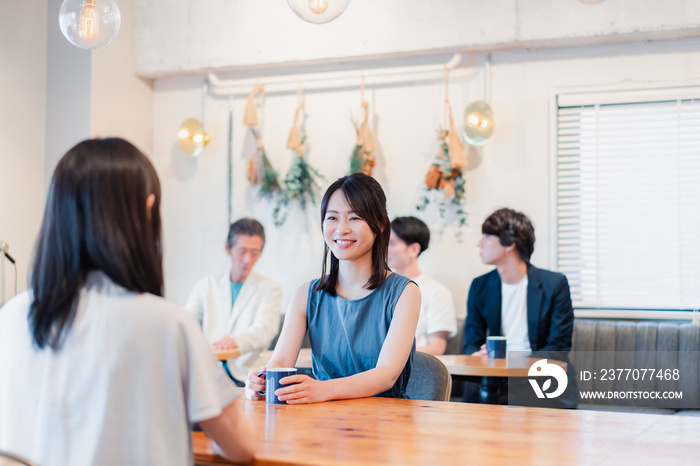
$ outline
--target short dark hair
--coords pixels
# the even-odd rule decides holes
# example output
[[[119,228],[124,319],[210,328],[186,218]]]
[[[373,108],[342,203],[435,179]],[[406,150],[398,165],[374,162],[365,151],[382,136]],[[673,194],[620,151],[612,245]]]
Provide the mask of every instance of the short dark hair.
[[[264,228],[260,222],[252,218],[242,218],[231,224],[228,233],[227,241],[229,248],[233,247],[236,240],[239,235],[258,236],[262,239],[264,248],[265,240],[265,233]]]
[[[160,186],[155,169],[146,156],[130,143],[118,138],[84,140],[67,152],[59,162],[52,177],[32,268],[30,283],[33,297],[28,318],[34,343],[40,350],[47,346],[57,351],[70,330],[75,317],[81,290],[90,271],[100,270],[119,286],[131,291],[163,296],[163,283],[160,209]],[[151,212],[147,212],[147,200],[150,194],[156,196]]]
[[[386,208],[386,197],[380,184],[372,177],[360,172],[340,178],[330,185],[323,197],[321,205],[321,217],[322,229],[330,198],[339,189],[352,210],[364,220],[376,236],[372,248],[372,273],[365,286],[369,289],[376,289],[383,283],[389,270],[387,262],[388,249],[391,231],[389,219]],[[339,261],[331,252],[330,257],[330,271],[327,272],[329,249],[328,245],[324,243],[324,254],[321,278],[315,291],[325,291],[336,297],[336,289],[339,267]]]
[[[534,250],[535,237],[534,228],[529,218],[522,213],[508,208],[504,208],[496,211],[489,216],[484,222],[482,226],[482,233],[491,235],[498,236],[501,245],[506,246],[515,245],[520,257],[524,262],[529,263],[532,254]]]
[[[426,224],[418,218],[410,216],[398,217],[391,222],[391,230],[402,240],[408,245],[419,243],[420,249],[419,255],[428,248],[430,240],[430,231]]]

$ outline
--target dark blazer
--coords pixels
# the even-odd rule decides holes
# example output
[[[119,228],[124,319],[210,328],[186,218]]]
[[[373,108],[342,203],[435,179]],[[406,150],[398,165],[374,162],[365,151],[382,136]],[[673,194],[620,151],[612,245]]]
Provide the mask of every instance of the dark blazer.
[[[527,312],[527,320],[529,339],[532,351],[567,351],[571,350],[574,321],[574,316],[568,282],[563,274],[537,268],[528,263]],[[502,336],[501,317],[501,279],[496,270],[473,279],[469,292],[467,304],[467,317],[465,323],[465,334],[464,353],[469,354],[478,351],[488,336]]]

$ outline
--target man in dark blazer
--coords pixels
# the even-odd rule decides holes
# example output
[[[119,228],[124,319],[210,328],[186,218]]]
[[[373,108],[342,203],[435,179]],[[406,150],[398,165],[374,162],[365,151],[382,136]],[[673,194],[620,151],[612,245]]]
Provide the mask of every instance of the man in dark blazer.
[[[510,209],[500,209],[489,216],[482,225],[482,237],[478,243],[483,263],[497,266],[495,270],[473,279],[468,296],[464,349],[464,354],[486,355],[484,344],[487,336],[506,336],[508,351],[532,352],[532,356],[536,357],[566,360],[571,349],[574,317],[568,282],[563,274],[537,268],[530,264],[530,258],[534,250],[535,235],[532,223],[524,214]],[[578,398],[573,377],[574,371],[570,371],[571,390],[561,396],[564,407],[575,407]],[[465,393],[465,399],[469,399],[469,393]]]
[[[569,351],[571,347],[574,319],[568,282],[564,275],[535,267],[527,263],[527,326],[530,348],[534,351]],[[465,354],[480,353],[487,336],[501,335],[501,293],[502,281],[497,269],[473,280],[469,293],[467,306],[468,314],[465,324]]]

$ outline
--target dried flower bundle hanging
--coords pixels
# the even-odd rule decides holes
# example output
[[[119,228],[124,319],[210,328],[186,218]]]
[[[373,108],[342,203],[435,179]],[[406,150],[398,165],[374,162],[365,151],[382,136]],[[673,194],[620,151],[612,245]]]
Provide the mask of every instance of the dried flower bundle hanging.
[[[354,173],[361,172],[371,176],[373,168],[376,164],[376,160],[374,154],[376,150],[376,142],[368,122],[369,116],[369,104],[364,99],[364,77],[362,77],[361,86],[361,93],[362,105],[364,112],[364,118],[362,123],[355,125],[357,134],[355,146],[351,155],[350,164],[350,174]]]
[[[260,110],[262,113],[262,100],[264,96],[264,88],[259,81],[249,95],[247,101],[243,120],[243,124],[249,127],[256,141],[256,150],[251,156],[248,162],[247,171],[247,177],[252,186],[259,186],[259,197],[270,197],[281,189],[278,180],[278,175],[267,157],[262,139],[260,120],[258,118],[258,108],[255,97],[259,94],[261,103]]]
[[[276,226],[281,226],[286,220],[289,202],[296,200],[304,210],[309,200],[315,206],[315,191],[321,187],[316,180],[324,177],[306,161],[306,149],[305,142],[306,138],[304,125],[299,122],[300,112],[303,116],[304,103],[301,99],[295,113],[294,121],[285,147],[293,151],[293,162],[283,181],[283,187],[278,198],[278,203],[273,212],[273,218]]]
[[[466,213],[463,208],[466,201],[465,179],[462,172],[467,166],[466,156],[459,135],[455,128],[448,97],[448,72],[446,68],[445,87],[445,112],[446,118],[449,122],[449,129],[438,130],[439,150],[425,177],[425,184],[428,192],[421,199],[416,207],[417,210],[425,210],[431,200],[436,197],[427,195],[433,190],[441,191],[445,194],[437,199],[441,217],[445,218],[449,209],[458,222],[459,226],[466,226]]]

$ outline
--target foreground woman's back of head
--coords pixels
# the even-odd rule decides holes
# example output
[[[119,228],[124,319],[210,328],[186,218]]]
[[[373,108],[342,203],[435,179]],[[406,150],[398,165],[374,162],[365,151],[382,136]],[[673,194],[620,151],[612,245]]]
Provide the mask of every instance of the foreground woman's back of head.
[[[225,375],[200,329],[185,311],[161,298],[163,287],[160,238],[160,190],[156,172],[146,157],[131,144],[121,139],[86,140],[73,148],[60,160],[51,183],[31,277],[31,289],[10,301],[0,312],[0,449],[18,453],[45,466],[69,464],[191,464],[191,424],[198,421],[232,459],[249,460],[255,448],[255,436],[237,407],[238,393]]]
[[[73,320],[79,293],[89,272],[93,270],[101,270],[115,283],[128,290],[162,295],[163,285],[160,231],[160,185],[154,168],[144,154],[124,139],[110,138],[83,141],[68,151],[56,167],[51,183],[31,276],[31,286],[34,296],[30,317],[33,339],[38,348],[48,346],[58,349]]]

